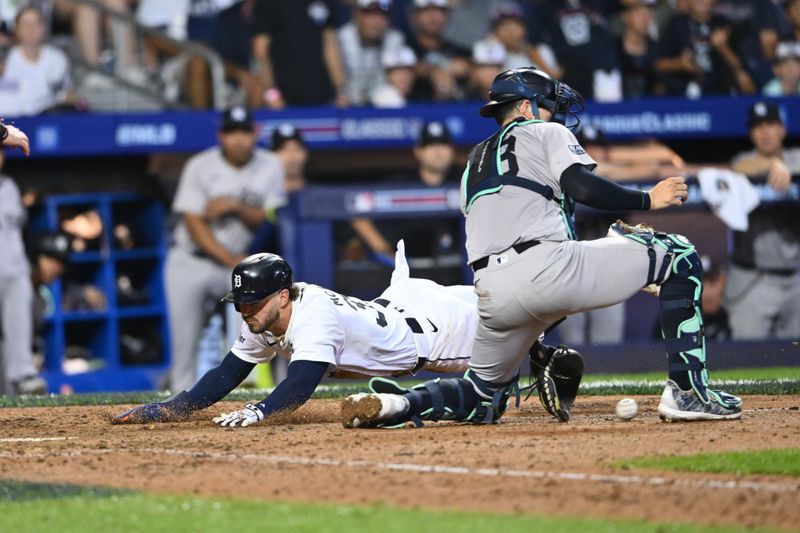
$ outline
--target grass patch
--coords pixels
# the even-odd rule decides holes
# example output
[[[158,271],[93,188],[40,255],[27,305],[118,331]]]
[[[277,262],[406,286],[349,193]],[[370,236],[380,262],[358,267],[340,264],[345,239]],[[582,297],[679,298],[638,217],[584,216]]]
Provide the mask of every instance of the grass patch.
[[[627,532],[698,533],[770,531],[727,527],[706,527],[695,525],[652,523],[642,521],[581,518],[553,518],[485,513],[401,509],[383,505],[351,506],[320,504],[283,503],[212,498],[200,498],[134,493],[111,494],[99,496],[61,496],[56,499],[31,499],[19,501],[0,500],[0,513],[3,530],[19,533],[41,531],[77,532],[94,531],[136,531],[175,532],[191,531],[284,532],[306,532],[347,533],[363,531],[399,532],[418,531],[440,531],[455,532],[480,531],[529,532],[538,530],[552,532],[623,533]]]
[[[711,370],[709,373],[712,381],[750,380],[800,380],[800,366],[796,367],[776,367],[744,369]],[[582,381],[586,383],[617,380],[624,381],[661,381],[665,379],[666,372],[651,372],[635,374],[586,374]]]
[[[668,457],[660,456],[635,459],[621,462],[619,466],[630,468],[650,468],[654,469],[709,473],[721,473],[734,474],[739,476],[750,475],[780,475],[800,477],[800,449],[774,449],[770,450],[738,452],[709,453],[686,456],[672,456]]]
[[[737,395],[761,394],[774,395],[800,394],[800,367],[776,367],[768,368],[723,370],[712,373],[711,385]],[[141,392],[105,393],[90,393],[66,395],[28,396],[16,397],[0,396],[0,407],[41,407],[95,405],[139,404],[163,400],[171,396],[170,392],[156,391]],[[579,395],[653,395],[662,393],[666,376],[665,371],[640,374],[612,374],[583,376]],[[367,391],[366,381],[336,382],[319,386],[312,398],[320,399],[341,398],[353,393]],[[233,390],[224,400],[229,401],[247,402],[263,399],[271,391],[264,389],[240,389]],[[404,386],[413,386],[418,380],[403,380]],[[521,377],[520,385],[527,385],[527,377]]]
[[[92,499],[130,494],[132,491],[103,487],[85,486],[68,484],[38,483],[0,479],[0,504],[7,502],[15,502],[48,499],[56,499],[70,497],[76,497]]]

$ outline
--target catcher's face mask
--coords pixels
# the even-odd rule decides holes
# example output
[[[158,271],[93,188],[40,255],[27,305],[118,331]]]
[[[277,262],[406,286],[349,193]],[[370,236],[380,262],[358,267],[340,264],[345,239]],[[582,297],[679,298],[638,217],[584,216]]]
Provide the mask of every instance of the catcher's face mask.
[[[584,110],[584,101],[579,92],[573,89],[565,83],[556,81],[554,91],[546,97],[537,97],[537,104],[542,107],[549,110],[552,114],[552,121],[564,125],[574,133],[580,125],[580,119],[577,115]]]

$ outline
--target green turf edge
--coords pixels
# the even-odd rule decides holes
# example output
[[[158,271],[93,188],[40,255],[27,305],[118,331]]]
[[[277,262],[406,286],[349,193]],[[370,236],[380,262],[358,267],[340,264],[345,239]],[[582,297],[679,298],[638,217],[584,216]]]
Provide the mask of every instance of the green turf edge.
[[[710,372],[710,377],[714,380],[772,380],[783,379],[800,380],[800,366],[793,367],[740,368],[719,370],[713,369]],[[583,376],[583,383],[600,381],[619,380],[637,380],[656,381],[663,380],[665,376],[665,372],[660,371],[656,372],[621,374],[588,374]]]
[[[83,496],[63,496],[51,499],[34,499],[23,501],[0,501],[0,514],[5,530],[20,533],[46,531],[72,532],[99,531],[161,531],[173,533],[185,531],[290,532],[320,532],[333,533],[372,532],[445,531],[449,532],[486,531],[520,532],[547,531],[551,533],[580,531],[589,533],[666,532],[684,533],[763,532],[774,530],[721,527],[595,518],[564,518],[524,515],[431,510],[415,508],[405,509],[383,505],[365,505],[361,506],[326,504],[285,503],[221,498],[205,498],[133,493]]]
[[[800,477],[800,449],[796,448],[780,449],[757,450],[738,452],[705,453],[686,456],[654,456],[631,459],[618,462],[615,466],[626,469],[639,468],[705,473],[718,473],[733,474],[738,476],[755,475],[774,475]]]
[[[743,395],[761,394],[766,395],[800,395],[800,369],[793,367],[776,367],[765,369],[736,369],[716,372],[712,374],[711,385],[716,388],[721,388],[732,394]],[[142,392],[108,393],[91,393],[67,395],[29,396],[14,397],[0,396],[0,407],[27,407],[138,404],[166,399],[170,396],[169,392],[148,391]],[[663,373],[587,375],[581,385],[579,394],[592,396],[615,395],[653,395],[662,393],[665,378]],[[319,386],[312,397],[319,399],[338,398],[368,389],[366,382],[347,382]],[[263,399],[271,390],[240,388],[229,394],[225,400],[244,402]],[[403,385],[410,386],[418,382],[404,380]],[[527,378],[522,378],[522,384],[527,383]]]

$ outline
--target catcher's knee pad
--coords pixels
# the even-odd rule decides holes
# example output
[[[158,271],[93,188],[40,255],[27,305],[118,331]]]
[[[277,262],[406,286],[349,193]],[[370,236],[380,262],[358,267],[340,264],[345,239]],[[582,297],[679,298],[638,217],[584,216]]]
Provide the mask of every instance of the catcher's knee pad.
[[[509,396],[516,388],[517,378],[508,383],[497,385],[486,382],[467,371],[464,378],[439,378],[406,389],[388,378],[372,378],[369,386],[373,393],[383,393],[402,394],[409,400],[410,408],[403,416],[403,420],[392,421],[399,424],[409,421],[420,427],[423,420],[437,421],[444,420],[478,423],[491,423],[497,421],[505,412]]]
[[[659,232],[644,224],[639,224],[632,226],[618,219],[609,229],[608,236],[622,236],[646,246],[649,259],[649,266],[645,287],[652,285],[660,285],[666,277],[668,268],[673,255],[671,248],[676,242],[683,242],[681,236]],[[666,253],[660,265],[657,265],[657,255],[654,246],[659,246],[665,249]]]

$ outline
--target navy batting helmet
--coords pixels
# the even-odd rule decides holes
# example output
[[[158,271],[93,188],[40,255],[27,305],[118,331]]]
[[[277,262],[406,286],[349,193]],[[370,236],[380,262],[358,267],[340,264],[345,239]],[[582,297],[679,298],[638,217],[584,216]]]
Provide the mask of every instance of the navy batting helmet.
[[[275,254],[267,253],[260,253],[249,256],[236,265],[231,276],[231,290],[221,300],[237,304],[251,304],[259,302],[268,296],[282,289],[289,288],[293,283],[293,276],[291,267],[283,258]]]
[[[531,66],[507,70],[497,75],[492,84],[489,94],[491,100],[481,108],[480,115],[486,117],[494,117],[500,107],[508,103],[519,100],[530,100],[534,105],[534,115],[538,115],[538,107],[546,109],[552,113],[552,121],[560,123],[574,130],[580,122],[576,114],[583,110],[583,97],[568,85],[554,79],[546,73]],[[571,117],[572,121],[567,125],[567,120]]]

